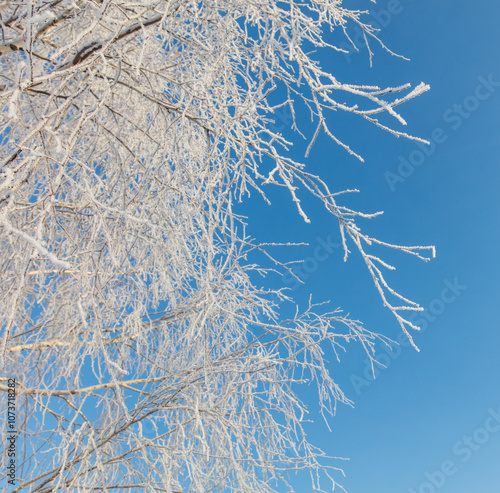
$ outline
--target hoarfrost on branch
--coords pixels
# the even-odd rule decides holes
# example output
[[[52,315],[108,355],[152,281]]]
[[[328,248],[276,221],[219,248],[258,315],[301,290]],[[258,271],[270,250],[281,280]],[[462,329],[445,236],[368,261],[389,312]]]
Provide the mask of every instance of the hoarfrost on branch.
[[[0,244],[1,391],[7,390],[6,376],[17,378],[21,442],[16,491],[63,491],[272,492],[289,484],[289,473],[308,469],[314,491],[335,487],[337,464],[308,442],[301,423],[307,411],[297,392],[300,383],[315,382],[322,414],[333,413],[338,402],[350,403],[335,382],[326,360],[351,340],[360,342],[373,363],[375,335],[340,312],[312,304],[289,320],[281,320],[276,300],[288,299],[284,292],[259,290],[251,281],[252,272],[265,272],[247,260],[249,251],[266,248],[247,237],[241,218],[233,212],[234,203],[254,189],[266,199],[266,189],[274,185],[286,187],[302,218],[309,221],[296,191],[301,187],[313,194],[338,221],[346,258],[351,244],[361,254],[383,300],[407,335],[413,326],[404,314],[421,308],[390,288],[381,269],[393,267],[368,252],[373,242],[426,259],[428,248],[390,245],[362,233],[357,220],[376,216],[345,208],[323,180],[286,155],[289,143],[269,122],[278,107],[306,104],[316,125],[307,152],[322,131],[356,157],[356,151],[337,138],[328,125],[333,111],[350,112],[395,135],[419,141],[398,129],[404,122],[396,107],[428,89],[426,85],[380,88],[341,81],[322,69],[310,52],[314,49],[343,51],[325,41],[324,28],[348,35],[349,24],[361,26],[368,40],[378,42],[374,28],[363,23],[361,13],[343,8],[341,0],[282,1],[98,0],[20,0],[1,3],[0,76],[1,119],[0,124]],[[270,94],[286,94],[281,103],[271,106]],[[381,113],[391,115],[394,128],[378,120]]]

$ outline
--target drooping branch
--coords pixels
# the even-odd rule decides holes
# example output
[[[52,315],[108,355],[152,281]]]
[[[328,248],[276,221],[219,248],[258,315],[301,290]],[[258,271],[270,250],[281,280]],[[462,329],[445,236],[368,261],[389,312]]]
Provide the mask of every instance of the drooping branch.
[[[415,327],[403,315],[421,308],[388,285],[382,271],[393,266],[370,251],[372,244],[425,259],[430,248],[392,245],[362,232],[360,221],[377,217],[342,206],[342,195],[287,154],[291,143],[270,125],[269,114],[288,104],[296,130],[310,136],[309,150],[322,132],[359,159],[354,143],[342,143],[329,126],[332,118],[349,112],[398,137],[424,141],[399,130],[405,123],[398,107],[429,89],[425,84],[377,87],[352,84],[322,70],[309,48],[329,49],[334,57],[343,50],[324,41],[323,28],[347,29],[347,22],[363,26],[361,13],[342,8],[340,0],[296,4],[292,2],[226,2],[98,0],[18,1],[3,5],[0,111],[0,244],[0,318],[4,375],[16,376],[18,396],[26,402],[20,433],[32,467],[16,490],[133,490],[205,492],[223,489],[240,493],[273,493],[272,479],[292,490],[287,473],[309,469],[318,483],[321,476],[337,487],[335,463],[309,443],[301,422],[307,410],[298,390],[304,382],[317,385],[319,407],[325,419],[335,412],[337,403],[351,404],[335,380],[329,356],[339,360],[346,344],[357,341],[374,367],[376,339],[388,340],[366,330],[359,322],[315,304],[283,321],[279,305],[294,301],[284,290],[257,288],[255,279],[291,268],[269,252],[275,246],[249,239],[245,232],[245,220],[234,212],[234,202],[255,189],[265,198],[270,185],[285,187],[304,220],[309,220],[298,188],[313,194],[337,221],[345,255],[358,250],[381,297],[405,332]],[[311,113],[315,128],[300,128],[293,101],[300,99]],[[377,120],[382,113],[391,116],[391,126]],[[376,32],[364,26],[367,42]],[[253,262],[264,257],[271,269]],[[9,389],[3,379],[0,391]],[[281,93],[283,100],[270,104]]]

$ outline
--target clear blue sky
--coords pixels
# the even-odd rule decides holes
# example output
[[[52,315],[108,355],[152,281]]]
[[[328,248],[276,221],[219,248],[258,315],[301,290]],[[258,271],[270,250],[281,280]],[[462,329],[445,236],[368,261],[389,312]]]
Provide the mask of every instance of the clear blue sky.
[[[375,4],[367,1],[345,1],[346,8],[371,9],[384,23],[379,36],[390,49],[411,59],[407,61],[392,56],[375,45],[372,69],[365,49],[350,55],[319,56],[324,66],[345,82],[387,85],[430,83],[431,91],[400,107],[409,133],[437,141],[424,155],[413,142],[395,138],[348,115],[337,115],[332,126],[338,136],[366,158],[363,165],[325,137],[320,139],[307,162],[337,191],[357,187],[361,193],[345,199],[348,206],[368,212],[384,210],[385,215],[362,224],[368,232],[385,241],[411,245],[436,245],[438,258],[427,264],[389,251],[385,258],[398,267],[388,278],[394,287],[426,308],[425,331],[414,336],[421,353],[404,346],[374,381],[368,381],[363,374],[366,367],[363,356],[352,347],[333,370],[355,407],[339,407],[330,434],[319,416],[312,414],[317,423],[309,427],[311,440],[328,454],[351,459],[340,464],[348,476],[340,481],[350,493],[498,493],[500,489],[500,267],[498,251],[500,236],[500,56],[500,2],[493,0],[469,2],[453,0],[380,0]],[[316,301],[330,300],[373,330],[396,339],[400,327],[382,304],[364,265],[354,253],[345,265],[338,247],[314,271],[312,259],[305,284],[293,292],[301,303],[312,293]],[[303,224],[285,191],[271,194],[274,203],[270,209],[255,195],[244,206],[250,221],[249,233],[263,241],[307,241],[311,246],[297,249],[296,258],[312,257],[319,238],[339,241],[338,226],[315,202],[304,197],[304,206],[313,224]],[[293,157],[303,159],[304,144],[297,134]],[[287,114],[281,114],[278,123],[289,137]],[[412,168],[400,163],[411,160],[419,165]],[[295,484],[309,490],[299,477]]]

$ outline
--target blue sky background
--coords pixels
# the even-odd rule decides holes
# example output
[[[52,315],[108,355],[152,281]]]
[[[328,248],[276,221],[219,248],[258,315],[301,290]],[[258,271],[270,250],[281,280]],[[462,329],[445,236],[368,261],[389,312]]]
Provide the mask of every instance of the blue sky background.
[[[373,68],[365,48],[347,55],[322,52],[317,55],[323,66],[344,82],[390,86],[411,82],[413,87],[422,81],[431,85],[430,91],[398,108],[409,126],[395,128],[429,140],[437,128],[444,141],[428,148],[422,163],[403,177],[399,165],[420,149],[414,142],[396,138],[350,114],[331,114],[331,130],[366,159],[363,164],[322,135],[306,161],[310,171],[320,174],[334,192],[356,187],[361,191],[338,202],[364,212],[386,211],[380,218],[358,222],[364,231],[382,240],[403,245],[436,245],[437,258],[427,263],[395,251],[381,250],[381,257],[398,268],[386,277],[393,288],[426,308],[424,331],[413,334],[420,353],[406,345],[388,355],[379,344],[377,353],[390,364],[371,380],[363,353],[352,345],[337,365],[332,359],[332,373],[355,407],[340,406],[329,430],[316,412],[314,389],[303,391],[315,422],[306,426],[311,442],[331,455],[350,459],[333,463],[345,471],[347,477],[335,476],[349,493],[500,493],[500,264],[498,255],[500,235],[500,29],[500,3],[496,0],[459,1],[453,0],[380,0],[375,4],[367,0],[344,0],[345,8],[370,9],[382,23],[379,37],[392,50],[412,60],[397,59],[373,43]],[[331,308],[339,307],[373,331],[397,339],[401,329],[390,312],[384,308],[366,267],[355,250],[344,264],[342,248],[332,248],[328,258],[316,262],[318,267],[301,271],[304,284],[292,293],[303,307],[311,294],[316,302],[331,300]],[[304,224],[286,190],[268,189],[273,205],[268,207],[256,192],[239,208],[249,219],[248,233],[262,242],[306,242],[310,245],[276,253],[284,259],[312,259],[318,245],[340,242],[337,221],[304,192],[299,196],[312,224]],[[290,156],[301,161],[308,143],[292,132],[289,114],[284,110],[276,116],[276,127],[296,143]],[[297,491],[310,492],[307,476],[298,475],[292,482]],[[271,278],[268,285],[295,287],[291,280]],[[481,102],[475,94],[481,80],[494,81],[489,90],[480,89]],[[305,117],[300,128],[310,137],[314,131]],[[341,31],[327,34],[331,41],[344,40]],[[455,301],[445,289],[450,284],[456,287]],[[469,111],[458,109],[464,102]],[[349,32],[356,39],[356,28]]]
[[[379,36],[390,49],[411,59],[407,61],[394,57],[372,43],[375,55],[371,69],[366,49],[347,55],[318,54],[323,66],[343,81],[384,86],[426,82],[432,90],[398,108],[409,125],[401,130],[430,140],[436,128],[441,142],[429,147],[425,159],[413,152],[419,149],[413,141],[398,139],[351,115],[331,114],[331,129],[366,160],[363,165],[324,136],[319,139],[307,161],[311,170],[319,173],[334,191],[357,187],[362,192],[339,202],[365,212],[386,211],[382,217],[358,223],[368,232],[381,240],[408,245],[436,245],[438,257],[427,264],[394,251],[383,252],[382,257],[398,267],[386,277],[393,288],[426,307],[425,331],[414,336],[421,353],[407,346],[394,353],[375,381],[366,379],[364,357],[355,347],[349,348],[340,365],[331,364],[337,379],[356,407],[342,406],[333,420],[331,434],[314,411],[314,393],[310,394],[311,417],[316,422],[308,427],[311,440],[330,455],[350,458],[341,465],[348,477],[340,481],[349,493],[467,493],[496,493],[500,492],[500,338],[499,259],[500,111],[500,29],[500,3],[495,0],[470,2],[446,0],[380,0],[375,4],[367,1],[345,1],[345,8],[369,9],[383,20]],[[311,292],[315,301],[331,300],[333,308],[339,306],[370,329],[396,339],[400,330],[393,316],[384,308],[365,266],[355,251],[346,264],[338,247],[304,277],[305,284],[293,292],[299,302],[304,304]],[[311,245],[282,255],[288,259],[312,257],[319,240],[339,242],[338,224],[313,200],[302,193],[303,205],[313,223],[303,224],[285,190],[271,191],[272,207],[267,206],[255,193],[242,207],[250,222],[248,232],[259,240],[307,242]],[[286,112],[277,115],[277,126],[296,143],[291,157],[302,160],[306,143],[290,130],[289,118]],[[398,165],[411,156],[422,163],[402,175]],[[448,282],[455,286],[455,300],[445,288]],[[299,476],[294,484],[309,489]],[[312,135],[306,119],[301,128]],[[341,40],[339,33],[332,33],[330,40]]]

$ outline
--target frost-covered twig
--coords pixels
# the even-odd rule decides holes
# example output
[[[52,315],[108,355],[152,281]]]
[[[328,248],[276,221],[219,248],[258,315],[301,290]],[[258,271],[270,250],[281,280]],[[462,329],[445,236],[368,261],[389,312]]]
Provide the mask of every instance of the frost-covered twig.
[[[305,135],[294,106],[301,99],[314,121],[308,151],[322,132],[360,160],[355,141],[342,143],[329,125],[340,113],[351,113],[398,137],[424,141],[401,131],[400,105],[429,89],[425,84],[379,87],[358,85],[325,72],[309,52],[311,46],[341,57],[342,48],[325,42],[325,27],[348,32],[349,24],[362,27],[367,44],[378,37],[359,12],[344,8],[341,0],[320,0],[315,2],[150,0],[23,0],[0,3],[2,37],[0,47],[0,243],[0,310],[2,374],[16,378],[23,403],[18,418],[23,456],[29,465],[12,491],[70,491],[115,490],[270,493],[284,486],[293,491],[289,476],[297,471],[310,472],[314,491],[338,487],[338,461],[309,444],[303,425],[308,407],[301,401],[300,384],[316,384],[321,412],[328,419],[338,403],[351,404],[336,380],[328,358],[339,359],[349,342],[359,342],[373,366],[376,336],[344,313],[313,304],[282,321],[279,304],[294,302],[287,291],[258,289],[254,279],[291,268],[270,252],[273,245],[254,242],[246,236],[244,219],[234,212],[234,202],[257,190],[266,201],[266,186],[284,186],[303,220],[310,220],[300,200],[303,189],[316,196],[337,221],[346,257],[356,249],[364,260],[383,301],[406,333],[414,327],[403,315],[420,307],[390,287],[381,270],[394,268],[369,250],[373,243],[425,259],[428,248],[391,245],[363,233],[358,222],[378,216],[349,209],[341,204],[343,191],[335,191],[287,153],[292,144],[269,124],[274,111],[285,106],[291,110],[293,128]],[[257,263],[258,255],[272,263],[271,269]],[[377,119],[385,112],[391,117],[391,126]]]

